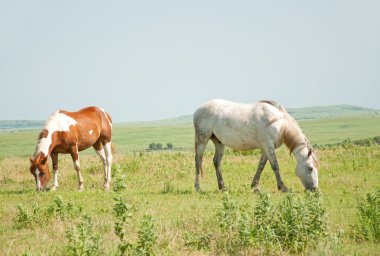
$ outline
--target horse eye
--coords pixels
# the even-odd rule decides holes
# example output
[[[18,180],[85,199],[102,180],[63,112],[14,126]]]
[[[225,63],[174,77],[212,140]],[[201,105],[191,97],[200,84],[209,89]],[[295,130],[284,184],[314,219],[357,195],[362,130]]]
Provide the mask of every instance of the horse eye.
[[[46,173],[41,172],[39,175],[39,177],[41,177]]]

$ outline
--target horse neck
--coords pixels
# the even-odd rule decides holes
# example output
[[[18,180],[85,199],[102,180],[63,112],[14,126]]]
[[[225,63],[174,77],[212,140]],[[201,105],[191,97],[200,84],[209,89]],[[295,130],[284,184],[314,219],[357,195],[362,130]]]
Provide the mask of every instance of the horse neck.
[[[297,161],[297,163],[300,162],[304,162],[307,157],[306,158],[307,154],[307,152],[303,149],[307,146],[304,144],[298,146],[292,151],[294,152],[292,152]]]
[[[51,140],[48,144],[46,141],[42,140],[40,140],[37,145],[36,147],[35,156],[36,158],[40,153],[44,154],[46,158],[46,156],[50,156],[51,152],[55,145],[55,141],[53,140]]]
[[[283,123],[282,130],[281,135],[282,133],[282,138],[285,144],[289,149],[291,153],[295,151],[295,149],[301,146],[306,142],[306,138],[302,131],[296,122],[291,116],[287,115],[285,119],[287,121]]]

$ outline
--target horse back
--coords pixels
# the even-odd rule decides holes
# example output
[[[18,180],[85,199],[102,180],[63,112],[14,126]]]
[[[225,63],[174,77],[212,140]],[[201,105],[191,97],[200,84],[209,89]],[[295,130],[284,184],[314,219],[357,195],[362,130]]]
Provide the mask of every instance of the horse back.
[[[103,145],[111,141],[112,131],[112,120],[109,114],[104,110],[97,107],[87,107],[75,112],[60,111],[63,113],[74,119],[77,123],[70,131],[71,139],[77,141],[79,151],[83,150],[93,145],[99,140]]]

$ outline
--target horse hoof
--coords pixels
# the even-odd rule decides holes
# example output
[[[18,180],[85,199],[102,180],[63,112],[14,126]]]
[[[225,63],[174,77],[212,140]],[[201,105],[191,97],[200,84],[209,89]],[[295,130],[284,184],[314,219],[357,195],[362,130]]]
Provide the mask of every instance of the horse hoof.
[[[50,190],[51,191],[56,191],[57,190],[57,186],[52,186]]]
[[[201,193],[203,192],[201,188],[198,186],[195,187],[196,191],[196,192]]]
[[[226,192],[229,190],[227,188],[223,186],[224,187],[220,187],[219,190],[221,192]]]
[[[83,186],[79,186],[78,189],[79,193],[80,192],[84,191],[84,187]]]
[[[284,193],[289,191],[287,187],[284,186],[279,189],[283,192],[284,192]]]
[[[105,189],[103,190],[109,190],[110,187],[109,184],[104,184],[103,188]]]
[[[260,187],[253,187],[253,192],[256,193],[261,193],[262,192]]]

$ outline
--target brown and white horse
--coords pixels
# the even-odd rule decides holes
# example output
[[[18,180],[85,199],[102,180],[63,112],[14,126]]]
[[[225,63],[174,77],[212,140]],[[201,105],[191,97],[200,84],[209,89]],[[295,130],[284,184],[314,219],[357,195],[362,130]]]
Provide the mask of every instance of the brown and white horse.
[[[58,153],[69,153],[73,159],[74,167],[77,172],[78,178],[78,190],[84,190],[83,179],[80,170],[79,156],[78,152],[86,149],[92,146],[103,161],[105,179],[103,188],[108,189],[110,185],[111,177],[112,154],[111,149],[112,121],[110,116],[105,110],[95,107],[88,107],[82,109],[77,112],[69,112],[62,110],[57,111],[50,116],[47,121],[44,128],[39,135],[38,142],[34,156],[30,158],[31,165],[30,170],[36,181],[36,187],[38,191],[45,188],[51,177],[47,160],[49,156],[51,156],[53,168],[53,185],[51,190],[56,190],[58,186]]]

